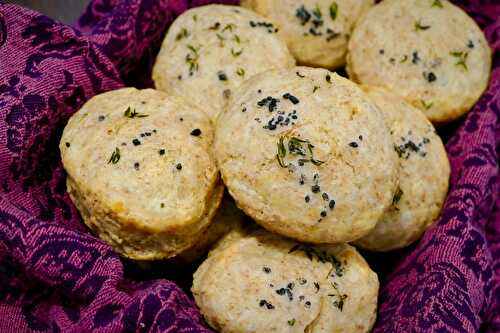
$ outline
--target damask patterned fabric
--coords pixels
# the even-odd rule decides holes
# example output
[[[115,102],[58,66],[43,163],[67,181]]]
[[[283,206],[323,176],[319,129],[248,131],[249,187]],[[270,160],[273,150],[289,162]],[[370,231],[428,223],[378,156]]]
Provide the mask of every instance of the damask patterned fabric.
[[[128,85],[149,86],[151,66],[165,30],[174,18],[187,8],[211,2],[180,0],[93,0],[74,29],[37,13],[14,5],[0,4],[0,332],[211,332],[203,321],[192,300],[175,284],[165,279],[135,281],[125,276],[122,262],[109,246],[91,235],[83,225],[65,190],[65,176],[59,157],[58,142],[66,121],[85,101],[96,94]],[[394,270],[382,280],[379,316],[374,332],[500,332],[500,208],[499,187],[500,118],[500,5],[497,0],[458,1],[481,25],[495,51],[494,68],[489,89],[465,119],[445,132],[451,133],[447,148],[452,167],[451,188],[442,217],[408,253],[383,255],[383,261]],[[375,265],[378,256],[369,255]]]

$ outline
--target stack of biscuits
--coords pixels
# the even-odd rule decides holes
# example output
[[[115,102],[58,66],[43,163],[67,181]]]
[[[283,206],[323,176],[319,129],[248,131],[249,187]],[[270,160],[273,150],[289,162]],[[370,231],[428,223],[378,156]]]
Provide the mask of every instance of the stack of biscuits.
[[[196,302],[208,324],[218,332],[370,332],[376,318],[379,279],[355,248],[384,252],[402,248],[418,240],[439,217],[448,189],[450,170],[445,148],[434,127],[454,121],[468,112],[487,87],[491,66],[491,51],[481,30],[467,14],[446,0],[385,0],[375,5],[373,0],[243,0],[241,6],[209,5],[188,10],[174,21],[167,33],[153,69],[156,90],[125,88],[92,97],[67,123],[60,144],[68,191],[88,228],[124,257],[136,260],[174,259],[189,264],[204,259],[194,275],[192,290]],[[346,67],[349,80],[333,72]]]

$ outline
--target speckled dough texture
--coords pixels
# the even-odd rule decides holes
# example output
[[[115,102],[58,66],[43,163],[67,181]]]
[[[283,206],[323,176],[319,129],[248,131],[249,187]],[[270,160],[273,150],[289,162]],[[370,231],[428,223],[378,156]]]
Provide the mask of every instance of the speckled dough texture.
[[[356,25],[349,43],[349,52],[347,60],[349,74],[352,79],[363,84],[383,86],[402,96],[414,106],[422,110],[433,123],[445,123],[453,120],[468,112],[487,87],[491,66],[491,52],[483,33],[474,21],[458,7],[445,0],[385,0],[365,13]]]
[[[109,243],[121,255],[135,259],[155,259],[172,257],[191,246],[209,226],[222,198],[223,189],[211,150],[213,131],[210,121],[206,115],[182,99],[168,96],[152,89],[142,90],[124,88],[93,97],[76,113],[72,116],[64,130],[60,145],[62,159],[67,175],[68,192],[81,214],[85,223],[102,239]]]
[[[225,106],[232,92],[245,80],[256,74],[270,69],[291,67],[295,65],[295,61],[282,40],[276,34],[277,29],[270,21],[249,10],[234,6],[210,5],[195,8],[187,11],[178,17],[171,26],[165,38],[153,69],[153,78],[157,89],[170,93],[183,95],[196,104],[215,121],[218,114]]]
[[[192,291],[196,302],[208,323],[215,329],[222,333],[281,332],[301,332],[316,333],[347,332],[356,333],[369,332],[376,318],[377,298],[379,284],[377,276],[353,247],[347,245],[311,247],[293,242],[277,235],[261,231],[257,231],[252,233],[225,241],[222,249],[216,248],[202,264],[194,275]]]
[[[233,230],[238,230],[243,226],[245,216],[242,211],[238,209],[231,198],[227,195],[223,199],[215,217],[214,217],[213,222],[203,234],[198,238],[193,246],[178,255],[178,259],[185,263],[191,263],[202,258],[217,241]]]
[[[363,87],[382,112],[390,129],[395,149],[399,156],[400,168],[400,178],[399,187],[393,199],[393,203],[387,212],[382,216],[374,230],[361,239],[356,241],[356,245],[375,251],[386,251],[404,247],[417,240],[430,225],[438,218],[447,194],[450,174],[450,167],[446,152],[440,137],[437,135],[433,126],[421,111],[411,106],[398,96],[382,88],[370,87]]]
[[[269,18],[274,21],[279,29],[278,33],[287,43],[289,49],[299,63],[304,65],[334,69],[344,65],[346,57],[348,41],[355,23],[362,14],[373,5],[374,0],[345,0],[339,1],[321,0],[243,0],[240,5],[252,9],[258,13]]]
[[[398,174],[397,156],[394,151],[390,134],[378,109],[354,83],[326,70],[300,67],[288,70],[276,70],[260,74],[244,83],[234,95],[227,109],[220,115],[216,128],[214,152],[226,186],[240,208],[268,230],[303,241],[317,243],[336,243],[350,241],[361,237],[368,233],[391,203],[396,189]]]

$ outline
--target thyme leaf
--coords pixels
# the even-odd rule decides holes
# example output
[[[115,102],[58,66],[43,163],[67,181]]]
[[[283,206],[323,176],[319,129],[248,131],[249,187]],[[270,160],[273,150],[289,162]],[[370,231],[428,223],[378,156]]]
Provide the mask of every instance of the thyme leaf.
[[[121,157],[119,148],[117,146],[112,154],[108,162],[108,164],[117,164],[119,161]]]

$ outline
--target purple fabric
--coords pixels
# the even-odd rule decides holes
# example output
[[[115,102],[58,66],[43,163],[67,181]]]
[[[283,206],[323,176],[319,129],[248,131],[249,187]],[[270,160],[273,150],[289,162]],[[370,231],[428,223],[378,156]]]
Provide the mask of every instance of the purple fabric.
[[[208,3],[212,1],[162,0],[93,0],[75,28],[63,25],[35,12],[14,5],[0,4],[0,332],[60,331],[69,332],[210,332],[193,303],[177,285],[165,279],[137,282],[125,276],[123,264],[111,248],[88,233],[66,193],[64,172],[59,158],[58,143],[63,128],[70,115],[93,95],[127,85],[150,86],[151,66],[165,30],[174,18],[189,7]],[[382,281],[379,316],[374,332],[500,332],[500,209],[499,186],[500,124],[500,6],[497,0],[458,1],[481,25],[495,51],[494,66],[490,87],[476,106],[453,132],[447,146],[452,168],[451,188],[442,217],[417,245],[399,261],[400,254],[377,256],[387,262],[393,261],[395,269]],[[162,276],[169,277],[174,273],[166,271]]]

